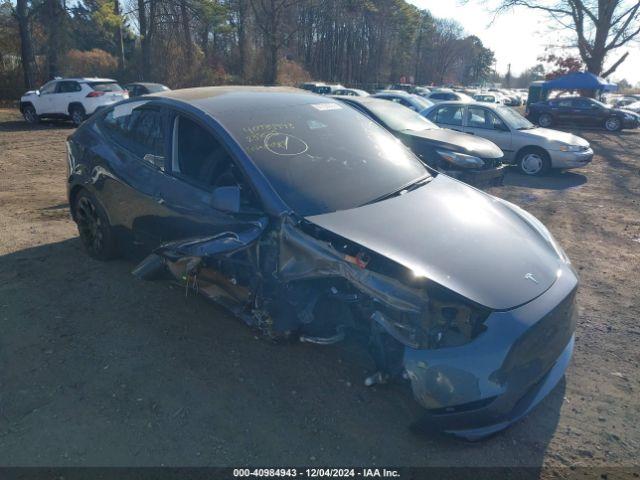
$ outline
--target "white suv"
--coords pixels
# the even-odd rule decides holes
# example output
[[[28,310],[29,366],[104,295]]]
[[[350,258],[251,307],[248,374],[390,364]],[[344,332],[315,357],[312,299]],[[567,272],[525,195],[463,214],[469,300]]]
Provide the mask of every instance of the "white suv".
[[[115,80],[102,78],[68,78],[51,80],[38,90],[28,92],[21,97],[20,109],[26,121],[33,124],[38,123],[41,118],[69,118],[77,125],[100,108],[128,98],[128,92],[121,87]]]

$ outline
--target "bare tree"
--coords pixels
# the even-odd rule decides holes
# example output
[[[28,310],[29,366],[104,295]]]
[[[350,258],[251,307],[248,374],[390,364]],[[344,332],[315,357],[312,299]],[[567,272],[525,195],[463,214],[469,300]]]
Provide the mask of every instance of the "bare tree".
[[[118,61],[118,71],[119,75],[123,75],[125,67],[125,61],[122,22],[123,24],[123,18],[121,14],[120,7],[120,0],[114,0],[114,16],[117,18],[118,22],[114,32],[115,38],[116,50]]]
[[[141,76],[143,80],[150,80],[152,74],[151,70],[152,64],[152,45],[153,35],[155,28],[156,15],[155,15],[157,3],[156,0],[137,0],[137,9],[142,58],[142,74]]]
[[[292,7],[296,6],[296,0],[250,0],[250,4],[256,19],[256,24],[263,34],[266,50],[266,59],[264,77],[265,83],[271,85],[276,83],[277,77],[277,66],[280,49],[287,43],[289,39],[297,29],[296,27],[285,28],[286,21],[291,19],[291,11]]]
[[[59,73],[59,54],[61,42],[61,24],[63,8],[59,0],[45,0],[45,7],[47,33],[47,52],[48,74],[49,79],[56,77]]]
[[[16,0],[16,5],[13,14],[16,19],[18,24],[21,43],[21,60],[23,71],[25,86],[30,89],[34,87],[35,78],[34,77],[33,47],[29,25],[31,13],[28,4],[28,0]]]
[[[580,55],[586,66],[588,72],[605,77],[613,73],[627,58],[628,51],[621,55],[610,67],[605,69],[604,65],[608,55],[614,51],[634,40],[640,39],[640,0],[557,0],[552,4],[543,1],[529,0],[501,0],[497,13],[508,10],[514,7],[524,7],[545,12],[562,27],[573,33],[576,43],[572,45],[578,48]]]

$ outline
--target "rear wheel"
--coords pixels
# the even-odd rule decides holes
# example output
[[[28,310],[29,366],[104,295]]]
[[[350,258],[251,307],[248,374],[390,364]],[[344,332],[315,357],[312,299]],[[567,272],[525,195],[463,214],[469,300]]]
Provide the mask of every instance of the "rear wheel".
[[[615,117],[610,117],[605,120],[604,126],[607,131],[611,131],[612,132],[617,131],[621,129],[622,124],[619,118]]]
[[[77,224],[80,238],[85,249],[91,257],[104,261],[117,257],[117,248],[112,229],[105,212],[95,198],[88,191],[82,191],[78,195],[75,201],[74,208],[74,217]]]
[[[84,108],[80,106],[74,106],[70,108],[69,112],[72,122],[73,120],[74,125],[79,126],[84,120],[86,116],[86,114]]]
[[[550,167],[550,160],[548,155],[543,149],[526,149],[519,153],[517,163],[519,169],[522,174],[533,176],[542,175],[548,171]]]
[[[39,117],[34,107],[30,105],[28,105],[23,108],[23,116],[26,121],[30,124],[35,124],[39,123]]]
[[[551,115],[547,114],[541,114],[538,119],[538,123],[541,127],[546,128],[550,127],[553,123],[553,119]]]

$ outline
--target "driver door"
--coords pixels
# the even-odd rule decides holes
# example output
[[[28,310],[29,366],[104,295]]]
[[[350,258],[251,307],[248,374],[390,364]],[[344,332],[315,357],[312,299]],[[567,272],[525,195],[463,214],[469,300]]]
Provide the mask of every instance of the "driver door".
[[[42,115],[56,113],[54,106],[54,103],[58,81],[51,81],[42,86],[39,90],[39,94],[37,98],[38,99],[34,99],[35,107],[38,115]]]
[[[222,142],[207,128],[189,116],[174,111],[170,116],[171,132],[171,159],[166,166],[170,174],[162,177],[158,184],[155,200],[163,212],[152,227],[154,236],[163,242],[206,237],[226,232],[241,232],[249,224],[264,216],[260,209],[256,196],[235,162]],[[214,207],[214,191],[219,187],[238,187],[240,191],[240,212],[225,211]]]
[[[464,132],[482,137],[493,142],[505,153],[512,151],[512,143],[511,132],[508,126],[491,110],[478,106],[468,105],[465,121]]]

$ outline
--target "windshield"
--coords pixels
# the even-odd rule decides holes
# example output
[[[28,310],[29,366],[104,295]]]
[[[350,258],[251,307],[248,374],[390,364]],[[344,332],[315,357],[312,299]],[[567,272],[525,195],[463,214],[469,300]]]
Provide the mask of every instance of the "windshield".
[[[391,129],[397,131],[419,131],[429,129],[438,129],[439,127],[416,112],[397,103],[381,100],[379,101],[367,102],[362,104],[364,108],[369,110]]]
[[[611,107],[597,100],[593,99],[587,99],[591,102],[597,105],[602,108],[608,109]]]
[[[235,111],[225,113],[221,121],[265,176],[282,199],[295,211],[304,216],[315,215],[358,207],[399,189],[429,175],[427,169],[415,155],[392,135],[367,117],[349,107],[335,103],[323,102],[286,106],[259,111]]]
[[[512,128],[518,130],[522,130],[536,128],[536,126],[520,114],[515,110],[509,107],[505,106],[501,106],[496,108],[496,109],[502,118],[505,123]]]

